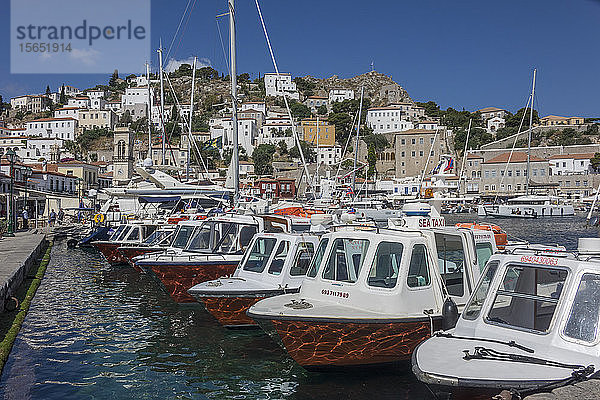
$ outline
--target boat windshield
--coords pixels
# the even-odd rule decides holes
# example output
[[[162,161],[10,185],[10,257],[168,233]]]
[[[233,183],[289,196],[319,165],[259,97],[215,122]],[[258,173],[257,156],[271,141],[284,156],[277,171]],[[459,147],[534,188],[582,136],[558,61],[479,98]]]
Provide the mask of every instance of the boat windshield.
[[[170,236],[173,232],[172,230],[156,230],[150,235],[145,239],[143,243],[147,245],[154,245],[164,241],[164,239],[165,239]]]
[[[192,238],[186,248],[186,250],[199,251],[210,251],[212,247],[211,240],[211,235],[214,230],[214,223],[210,222],[207,222],[195,230]]]
[[[256,240],[243,264],[242,269],[246,271],[262,273],[272,253],[276,243],[276,238],[267,238],[261,237]]]
[[[490,322],[497,323],[515,328],[528,330],[538,333],[544,333],[548,331],[564,286],[568,273],[565,269],[516,265],[510,265],[506,269],[502,282],[497,290],[493,305],[488,313],[486,320]]]
[[[329,240],[328,238],[323,238],[320,242],[310,265],[309,271],[306,276],[314,278],[317,274],[323,257],[328,244]]]
[[[191,235],[195,228],[195,227],[188,225],[181,225],[176,233],[171,247],[183,249],[181,248],[186,248],[185,247],[188,242]]]
[[[207,221],[200,227],[195,232],[186,249],[186,250],[226,254],[238,253],[242,253],[248,245],[257,231],[256,225],[241,224],[227,221]]]
[[[128,225],[119,225],[115,231],[113,233],[110,238],[111,241],[115,241],[121,235],[123,231],[127,226]]]
[[[487,296],[491,282],[499,265],[499,261],[493,261],[489,263],[485,272],[482,276],[474,293],[464,311],[463,318],[470,320],[476,319],[479,315],[484,301]]]
[[[314,254],[314,244],[310,242],[303,242],[299,243],[295,258],[294,263],[290,269],[290,276],[301,276],[306,275],[308,269],[312,258]]]
[[[572,305],[569,317],[564,329],[564,335],[568,337],[590,343],[594,342],[597,337],[598,326],[600,307],[600,274],[585,273],[582,277]]]
[[[369,240],[364,239],[338,238],[333,241],[331,252],[327,261],[324,266],[322,278],[324,279],[352,283],[356,282],[365,259],[365,255],[369,246]]]
[[[476,244],[476,251],[478,264],[481,272],[484,268],[486,266],[487,262],[493,253],[492,244],[488,242],[480,242]]]
[[[121,231],[119,235],[115,237],[116,242],[117,241],[121,241],[125,240],[125,239],[133,227],[128,225],[125,225],[123,230]]]

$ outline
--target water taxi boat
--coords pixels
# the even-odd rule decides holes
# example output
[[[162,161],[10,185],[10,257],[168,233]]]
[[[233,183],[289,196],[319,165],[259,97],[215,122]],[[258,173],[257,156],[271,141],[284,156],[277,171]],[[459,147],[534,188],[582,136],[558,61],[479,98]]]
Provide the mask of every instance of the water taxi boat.
[[[557,197],[530,195],[528,196],[522,196],[511,199],[505,204],[489,205],[482,205],[478,206],[478,216],[482,217],[517,218],[559,217],[570,216],[575,215],[573,206],[570,204],[562,204]]]
[[[118,252],[125,258],[130,265],[134,266],[134,258],[149,253],[162,251],[169,247],[170,247],[180,228],[178,225],[167,224],[156,230],[141,243],[137,244],[129,244],[121,246],[117,248]]]
[[[441,327],[446,298],[450,298],[460,307],[464,306],[480,273],[480,268],[496,248],[493,233],[481,230],[490,252],[477,251],[474,230],[443,227],[435,228],[411,228],[408,222],[407,227],[390,229],[362,226],[337,227],[334,232],[323,235],[299,292],[263,299],[249,308],[248,314],[279,342],[296,362],[305,367],[342,366],[385,363],[408,360],[415,346]],[[419,225],[426,225],[427,216],[413,215]]]
[[[108,240],[93,241],[92,245],[97,248],[111,265],[126,264],[127,260],[118,250],[119,247],[127,245],[138,245],[144,242],[161,224],[154,222],[148,223],[135,221],[131,223],[118,225],[115,231]]]
[[[261,299],[282,294],[298,292],[319,240],[318,236],[312,234],[258,233],[252,240],[244,257],[231,277],[222,277],[216,280],[201,283],[192,287],[188,292],[204,305],[207,310],[223,325],[227,327],[252,326],[257,324],[245,314],[248,308]]]
[[[510,253],[494,255],[490,258],[475,291],[461,315],[454,329],[438,333],[417,347],[412,358],[414,372],[420,380],[429,384],[452,387],[511,389],[526,394],[532,391],[546,390],[587,377],[600,368],[600,239],[583,239],[579,240],[579,252],[573,253],[549,249],[513,249]]]
[[[278,216],[260,216],[230,214],[208,218],[203,221],[190,222],[193,229],[188,241],[183,249],[169,249],[159,254],[148,254],[135,259],[135,264],[143,270],[150,273],[159,280],[167,292],[176,302],[186,303],[197,301],[186,291],[196,284],[233,274],[247,247],[256,233],[265,231],[276,232],[288,232],[295,228],[300,229],[309,229],[309,224],[295,224],[290,218]]]

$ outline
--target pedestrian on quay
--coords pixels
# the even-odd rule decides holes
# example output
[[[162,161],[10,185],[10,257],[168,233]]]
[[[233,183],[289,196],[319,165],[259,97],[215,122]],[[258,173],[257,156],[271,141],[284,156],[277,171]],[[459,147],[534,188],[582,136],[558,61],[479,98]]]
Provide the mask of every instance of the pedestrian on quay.
[[[49,215],[49,224],[51,227],[54,226],[55,223],[57,218],[57,215],[54,209],[52,209]]]
[[[58,222],[61,226],[62,225],[65,213],[64,212],[61,207],[60,209],[59,207],[58,218]]]
[[[24,230],[28,230],[29,229],[29,225],[28,221],[29,217],[27,209],[25,208],[22,213],[23,223],[23,228]]]

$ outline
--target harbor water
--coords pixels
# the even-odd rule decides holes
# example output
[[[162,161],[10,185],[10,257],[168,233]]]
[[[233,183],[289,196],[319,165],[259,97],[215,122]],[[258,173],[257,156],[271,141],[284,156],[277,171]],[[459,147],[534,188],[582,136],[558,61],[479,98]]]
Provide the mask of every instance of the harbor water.
[[[0,395],[5,399],[138,399],[198,399],[347,399],[432,399],[429,390],[412,376],[408,364],[334,371],[309,372],[295,364],[280,347],[259,330],[224,330],[199,304],[177,305],[163,292],[157,282],[129,267],[110,267],[95,250],[67,249],[63,242],[53,247],[51,262],[3,371],[0,382]],[[535,243],[560,244],[575,250],[578,237],[598,237],[598,229],[587,227],[582,216],[557,219],[515,220],[488,220],[500,225],[512,236]],[[477,221],[477,215],[460,214],[447,216],[447,223]]]

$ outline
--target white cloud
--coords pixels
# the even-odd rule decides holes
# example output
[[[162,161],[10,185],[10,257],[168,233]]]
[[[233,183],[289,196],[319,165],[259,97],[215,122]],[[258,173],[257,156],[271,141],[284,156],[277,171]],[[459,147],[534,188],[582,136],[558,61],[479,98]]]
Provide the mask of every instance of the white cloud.
[[[173,72],[179,68],[182,64],[186,64],[193,65],[193,57],[187,57],[189,58],[178,60],[174,59],[170,59],[165,67],[165,71],[168,73]],[[196,66],[199,68],[212,66],[210,59],[206,58],[198,58]]]
[[[69,53],[70,58],[80,62],[88,66],[97,64],[98,61],[101,54],[100,52],[91,48],[86,50],[74,49]]]

